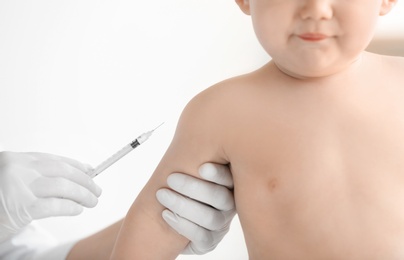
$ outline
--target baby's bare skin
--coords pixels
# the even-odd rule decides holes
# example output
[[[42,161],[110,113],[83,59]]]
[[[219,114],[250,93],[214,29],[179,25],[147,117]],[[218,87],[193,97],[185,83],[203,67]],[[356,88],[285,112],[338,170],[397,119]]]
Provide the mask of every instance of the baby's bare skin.
[[[157,189],[165,185],[166,178],[172,172],[185,172],[198,177],[198,167],[207,161],[225,164],[229,162],[233,174],[236,205],[251,260],[272,259],[350,259],[355,260],[404,259],[404,76],[404,59],[388,57],[365,53],[347,70],[321,80],[300,80],[284,74],[271,62],[255,72],[222,82],[202,92],[188,104],[182,115],[173,141],[149,182],[133,205],[126,219],[115,249],[115,259],[173,259],[188,242],[166,226],[160,215],[163,209],[153,196]],[[161,250],[144,250],[143,243],[152,244],[158,241]],[[137,222],[147,223],[141,231]]]
[[[155,191],[166,185],[165,181],[171,172],[184,172],[198,177],[198,167],[206,162],[230,164],[233,175],[236,205],[251,260],[274,259],[340,260],[404,259],[404,59],[370,54],[363,51],[373,36],[378,17],[388,14],[398,0],[235,0],[242,11],[251,16],[255,32],[262,46],[272,58],[271,62],[255,72],[219,83],[196,96],[187,106],[182,114],[172,143],[144,190],[137,198],[127,216],[116,245],[113,257],[117,259],[174,259],[188,241],[168,228],[160,217],[163,209],[154,198]],[[158,251],[152,249],[157,240],[160,247]]]
[[[236,205],[247,243],[250,259],[404,259],[404,78],[398,76],[404,69],[404,64],[402,60],[365,55],[355,72],[358,76],[349,81],[339,80],[310,84],[282,76],[272,63],[257,72],[225,83],[217,87],[223,90],[221,97],[228,96],[228,118],[224,122],[236,125],[224,125],[223,129],[234,129],[229,136],[223,151],[228,157],[234,177]],[[246,119],[244,113],[254,115]],[[235,141],[240,136],[249,136]]]

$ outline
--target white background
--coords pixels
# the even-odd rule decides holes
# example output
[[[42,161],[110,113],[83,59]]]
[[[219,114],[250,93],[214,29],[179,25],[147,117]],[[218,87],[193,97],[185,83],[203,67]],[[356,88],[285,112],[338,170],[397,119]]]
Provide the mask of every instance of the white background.
[[[95,181],[104,189],[98,207],[85,210],[82,215],[72,218],[63,217],[41,220],[40,224],[47,228],[62,242],[86,236],[122,218],[158,163],[170,142],[179,116],[186,103],[196,94],[207,87],[226,78],[253,70],[269,60],[256,41],[248,17],[242,14],[233,0],[156,0],[152,1],[102,0],[58,1],[0,0],[0,149],[16,151],[38,151],[68,156],[95,166],[134,138],[164,121],[166,122],[151,139],[98,177]],[[248,259],[240,226],[236,218],[229,234],[214,252],[202,257],[181,257],[178,259]],[[403,3],[399,2],[397,8],[380,22],[379,35],[404,35]]]

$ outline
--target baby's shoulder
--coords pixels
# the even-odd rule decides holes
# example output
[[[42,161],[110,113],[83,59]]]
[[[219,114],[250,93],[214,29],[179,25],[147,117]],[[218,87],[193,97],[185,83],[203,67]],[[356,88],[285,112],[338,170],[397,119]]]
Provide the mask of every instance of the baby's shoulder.
[[[220,144],[224,141],[230,128],[230,122],[234,116],[242,113],[246,106],[250,106],[250,104],[246,103],[245,96],[250,92],[248,84],[249,75],[242,75],[222,81],[204,90],[192,98],[185,107],[182,112],[178,123],[177,132],[179,136],[186,137],[194,142],[204,143],[204,146],[215,143]]]
[[[383,55],[385,62],[389,63],[393,65],[404,66],[404,57],[398,56],[384,56]]]
[[[216,120],[222,122],[224,118],[234,118],[235,115],[258,114],[264,109],[267,111],[274,107],[267,104],[274,104],[279,103],[279,99],[283,92],[279,90],[281,85],[274,72],[274,66],[268,63],[262,67],[249,73],[227,79],[216,84],[204,90],[197,95],[188,103],[183,112],[187,118],[209,121]]]
[[[216,84],[206,89],[196,96],[197,99],[203,99],[213,104],[223,106],[223,103],[230,105],[231,104],[244,104],[251,100],[255,102],[257,97],[262,96],[263,92],[266,92],[266,96],[270,95],[271,90],[277,85],[276,81],[269,70],[263,71],[267,68],[261,68],[252,72],[227,79]]]
[[[381,58],[380,60],[382,64],[381,65],[389,72],[396,74],[401,77],[404,77],[403,71],[404,67],[404,57],[398,56],[380,56]]]
[[[392,84],[399,84],[404,83],[404,57],[396,56],[392,56],[382,55],[371,53],[367,53],[365,61],[367,65],[367,71],[368,79],[372,78],[371,79],[375,82],[383,81],[386,82],[386,78]],[[372,77],[368,75],[374,76]]]
[[[404,57],[392,56],[388,57],[386,57],[386,65],[387,71],[386,69],[386,74],[390,80],[389,81],[393,84],[395,84],[400,88],[404,87]]]
[[[235,114],[239,114],[249,107],[254,107],[254,104],[257,103],[257,97],[260,97],[257,93],[258,86],[257,88],[256,78],[253,73],[249,73],[224,80],[213,85],[207,88],[192,98],[188,103],[183,111],[182,117],[187,119],[187,121],[197,120],[201,121],[210,122],[215,121],[222,122],[223,118],[228,118]]]
[[[243,75],[227,79],[217,83],[209,87],[201,92],[192,99],[191,102],[196,103],[200,103],[204,106],[223,106],[230,103],[240,101],[238,100],[242,99],[252,91],[254,87],[254,83],[251,81],[252,77],[248,74]]]

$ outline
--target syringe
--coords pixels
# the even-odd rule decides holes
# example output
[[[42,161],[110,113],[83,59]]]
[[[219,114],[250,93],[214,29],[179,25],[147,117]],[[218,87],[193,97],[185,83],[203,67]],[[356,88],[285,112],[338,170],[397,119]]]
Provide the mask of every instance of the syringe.
[[[116,162],[134,149],[138,146],[143,143],[152,135],[155,130],[161,126],[164,122],[152,130],[145,133],[144,133],[137,138],[129,144],[125,146],[120,150],[103,162],[93,170],[89,173],[89,176],[93,178],[100,174],[102,172]]]

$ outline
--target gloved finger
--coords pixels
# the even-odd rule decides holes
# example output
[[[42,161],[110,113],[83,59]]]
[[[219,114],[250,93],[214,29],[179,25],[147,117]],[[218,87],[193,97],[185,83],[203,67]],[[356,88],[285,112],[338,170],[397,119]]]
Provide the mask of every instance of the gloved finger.
[[[228,165],[217,164],[213,163],[205,163],[199,167],[199,174],[202,178],[221,185],[225,186],[229,188],[233,188],[234,187],[232,175]]]
[[[56,155],[44,153],[32,152],[19,153],[13,152],[2,152],[0,159],[0,167],[2,163],[7,163],[7,165],[13,165],[24,166],[30,169],[35,169],[38,173],[42,175],[44,173],[41,171],[48,169],[47,176],[60,176],[62,171],[68,174],[64,177],[68,177],[69,170],[70,171],[78,170],[76,172],[84,173],[85,176],[92,168],[91,166],[82,163],[76,160]],[[81,180],[82,185],[89,181],[92,186],[91,178],[84,178],[85,182]],[[74,181],[76,178],[78,182],[79,180],[75,176],[71,176],[71,180]],[[58,171],[54,170],[56,169],[61,169]]]
[[[41,177],[32,182],[30,185],[31,190],[34,195],[39,198],[62,198],[66,200],[70,200],[84,206],[89,208],[97,206],[98,201],[97,197],[91,192],[87,189],[80,185],[67,179],[59,177]]]
[[[185,247],[181,253],[182,254],[200,255],[205,254],[215,249],[216,247],[221,241],[228,232],[230,228],[230,222],[227,226],[220,230],[214,231],[210,231],[204,230],[210,233],[211,239],[210,238],[208,242],[202,240],[202,241],[197,239],[197,237],[191,237],[191,239],[187,246]],[[198,228],[198,226],[194,227]]]
[[[177,173],[172,173],[167,179],[167,183],[169,187],[179,193],[209,205],[217,209],[226,211],[234,208],[235,206],[233,194],[230,190],[223,186],[196,178],[189,175]]]
[[[1,154],[0,160],[2,164],[9,164],[17,161],[18,162],[21,164],[28,163],[26,162],[32,161],[32,160],[34,157],[25,153],[14,152],[10,151],[2,151]]]
[[[202,203],[193,200],[185,197],[175,192],[168,189],[159,189],[156,194],[158,201],[164,206],[179,215],[209,230],[216,230],[220,229],[228,223],[233,218],[227,212],[218,210]]]
[[[216,247],[217,244],[213,236],[211,231],[207,230],[184,218],[175,214],[168,210],[164,210],[162,214],[163,218],[170,227],[177,231],[177,232],[191,241],[191,243],[199,245],[196,247],[191,247],[190,244],[184,249],[183,254],[203,254],[212,250]]]
[[[38,219],[56,216],[72,216],[79,215],[83,210],[82,206],[70,200],[59,199],[53,198],[45,198],[38,200],[27,208],[27,210],[33,219]]]
[[[39,160],[51,160],[60,162],[64,162],[81,171],[86,172],[87,172],[93,168],[89,164],[84,164],[74,159],[62,156],[52,154],[36,152],[26,152],[25,155],[30,155],[32,159]]]
[[[102,189],[94,182],[94,180],[85,173],[70,165],[62,161],[46,160],[37,160],[34,162],[32,162],[32,168],[37,171],[41,173],[41,175],[49,177],[60,177],[66,179],[79,185],[87,189],[92,192],[95,196],[99,197],[102,193]]]
[[[214,250],[216,248],[217,244],[212,246],[213,247],[203,248],[199,248],[195,246],[196,245],[191,242],[190,241],[187,245],[181,252],[182,255],[202,255]]]

